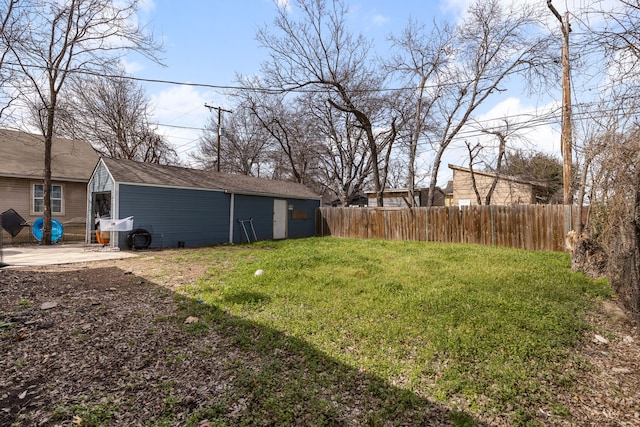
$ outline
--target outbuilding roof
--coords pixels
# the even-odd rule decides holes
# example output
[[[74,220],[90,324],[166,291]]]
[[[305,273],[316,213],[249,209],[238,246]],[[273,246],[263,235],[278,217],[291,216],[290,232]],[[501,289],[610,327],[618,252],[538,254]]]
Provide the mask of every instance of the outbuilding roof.
[[[44,136],[6,129],[0,129],[0,176],[33,179],[44,179]],[[61,138],[54,138],[52,146],[52,180],[60,181],[88,182],[94,166],[98,160],[99,156],[89,143],[84,141]]]
[[[101,158],[116,182],[120,183],[179,188],[188,188],[225,191],[231,193],[294,198],[303,199],[320,199],[320,197],[303,184],[285,181],[279,181],[243,175],[229,174],[174,166],[145,163],[122,159]]]

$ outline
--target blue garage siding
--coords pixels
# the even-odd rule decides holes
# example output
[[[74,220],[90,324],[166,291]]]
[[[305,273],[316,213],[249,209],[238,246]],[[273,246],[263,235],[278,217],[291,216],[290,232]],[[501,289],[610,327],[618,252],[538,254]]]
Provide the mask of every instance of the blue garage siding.
[[[230,196],[222,192],[208,191],[192,189],[140,186],[119,184],[119,217],[124,218],[130,216],[134,216],[134,227],[147,229],[152,235],[152,248],[167,247],[177,247],[179,241],[184,241],[186,247],[204,246],[223,243],[227,243],[229,239],[229,218]],[[120,237],[119,246],[126,249],[125,237],[127,233],[122,232]]]
[[[311,237],[315,235],[315,213],[320,204],[320,200],[309,200],[289,199],[288,202],[289,206],[288,217],[288,238],[294,238]]]
[[[273,198],[242,195],[235,195],[234,220],[234,227],[233,242],[236,243],[246,242],[241,224],[237,221],[253,218],[253,222],[257,238],[257,240],[271,240],[273,237]],[[249,225],[247,222],[247,230],[252,240],[254,239],[249,229]]]
[[[235,195],[234,222],[234,226],[233,243],[247,242],[241,225],[237,220],[246,220],[253,218],[254,226],[258,240],[268,240],[273,239],[273,210],[274,198],[270,197],[266,197],[243,195]],[[292,238],[311,237],[315,235],[315,210],[320,204],[320,200],[283,199],[280,200],[287,200],[289,208],[287,212],[287,237]],[[251,231],[247,228],[251,238]]]

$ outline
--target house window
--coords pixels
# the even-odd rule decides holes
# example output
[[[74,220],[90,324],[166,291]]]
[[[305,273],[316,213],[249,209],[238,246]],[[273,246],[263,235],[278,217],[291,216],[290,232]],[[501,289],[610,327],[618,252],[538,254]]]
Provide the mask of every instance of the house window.
[[[62,204],[63,196],[63,189],[61,185],[51,185],[51,189],[50,193],[52,214],[63,214],[63,202]],[[33,189],[33,213],[44,213],[44,184],[34,184]]]

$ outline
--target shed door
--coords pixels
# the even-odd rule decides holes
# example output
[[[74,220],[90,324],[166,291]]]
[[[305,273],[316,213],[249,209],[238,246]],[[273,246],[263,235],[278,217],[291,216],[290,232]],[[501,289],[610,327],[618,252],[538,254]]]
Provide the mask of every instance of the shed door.
[[[274,199],[273,212],[273,239],[283,239],[287,237],[287,200],[282,200]]]

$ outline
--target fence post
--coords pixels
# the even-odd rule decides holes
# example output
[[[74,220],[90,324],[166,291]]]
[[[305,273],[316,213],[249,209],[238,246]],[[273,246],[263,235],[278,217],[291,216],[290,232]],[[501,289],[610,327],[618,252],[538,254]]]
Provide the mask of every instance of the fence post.
[[[494,205],[490,205],[490,215],[491,235],[491,242],[492,246],[495,246],[495,226],[494,209]]]
[[[429,240],[428,236],[429,230],[429,207],[425,207],[425,242],[428,242]]]
[[[388,222],[387,211],[385,210],[383,210],[383,214],[384,222],[383,220],[384,226],[384,239],[387,240],[389,239],[388,234]]]
[[[569,208],[569,231],[574,229],[573,218],[573,205],[570,205]],[[565,235],[566,237],[566,232]]]

